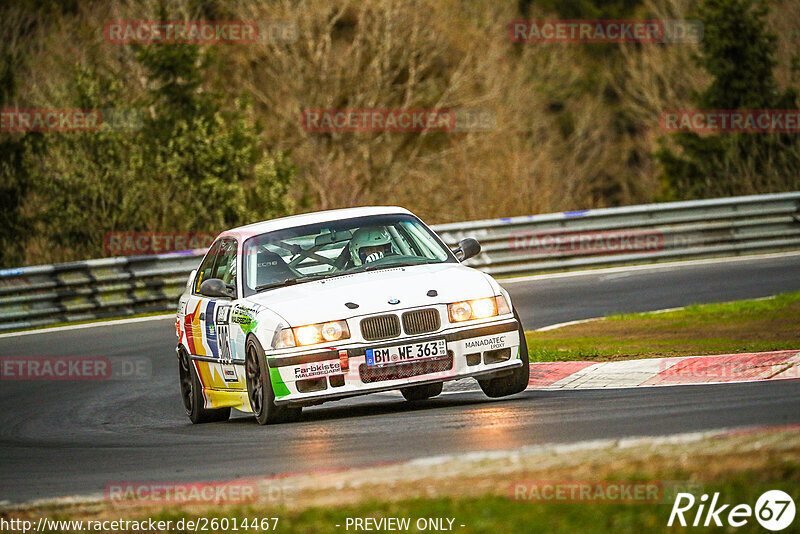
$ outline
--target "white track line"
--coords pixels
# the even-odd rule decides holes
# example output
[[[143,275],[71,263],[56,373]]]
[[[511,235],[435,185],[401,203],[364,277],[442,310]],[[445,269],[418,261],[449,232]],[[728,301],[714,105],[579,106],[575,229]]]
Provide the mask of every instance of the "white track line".
[[[586,319],[569,321],[545,326],[534,330],[534,332],[544,332],[574,325],[582,324],[597,321],[608,318],[608,316],[600,316]],[[658,314],[671,312],[685,309],[685,307],[676,307],[636,313],[637,314]],[[770,296],[757,299],[751,299],[754,300],[764,300],[774,298],[774,296]],[[620,314],[624,316],[629,314]]]
[[[602,275],[616,273],[686,267],[709,264],[730,263],[746,261],[755,261],[765,259],[800,256],[800,252],[789,252],[717,258],[678,261],[650,264],[613,267],[555,273],[539,274],[509,278],[498,278],[498,282],[502,285],[538,280],[564,278],[577,276]]]
[[[15,337],[36,334],[42,334],[65,331],[82,329],[96,327],[121,325],[148,321],[170,319],[175,319],[176,314],[169,314],[143,317],[88,323],[30,330],[0,334],[0,338]]]

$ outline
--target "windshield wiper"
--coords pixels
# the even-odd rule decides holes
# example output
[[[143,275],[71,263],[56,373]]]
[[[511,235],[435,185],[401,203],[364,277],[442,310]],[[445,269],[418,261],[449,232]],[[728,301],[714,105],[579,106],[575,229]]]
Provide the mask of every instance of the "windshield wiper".
[[[280,287],[283,287],[322,279],[328,277],[325,275],[314,275],[316,276],[311,276],[299,278],[288,278],[280,282],[273,282],[266,284],[260,285],[255,288],[256,292],[260,292],[264,290]]]
[[[388,269],[402,267],[420,265],[431,263],[434,262],[426,261],[419,262],[417,261],[406,261],[404,262],[390,263],[386,264],[376,265],[367,265],[363,270],[364,272],[373,271],[384,269]]]
[[[258,292],[268,289],[292,285],[298,283],[298,279],[294,278],[288,278],[284,280],[279,282],[273,282],[257,286],[255,289]]]

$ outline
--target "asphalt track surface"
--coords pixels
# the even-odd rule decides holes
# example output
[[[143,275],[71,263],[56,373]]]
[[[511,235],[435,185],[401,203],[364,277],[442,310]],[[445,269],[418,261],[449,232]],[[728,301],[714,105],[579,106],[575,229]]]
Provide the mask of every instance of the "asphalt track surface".
[[[477,390],[453,393],[412,406],[396,395],[378,394],[306,408],[301,423],[262,427],[250,416],[239,414],[226,423],[191,425],[182,410],[174,351],[174,323],[170,319],[141,322],[0,338],[0,356],[147,356],[153,360],[153,379],[145,381],[56,382],[52,381],[0,381],[0,501],[16,502],[76,494],[99,493],[111,482],[137,481],[164,482],[229,479],[337,467],[351,467],[437,455],[509,448],[540,443],[563,443],[616,437],[658,435],[754,425],[800,424],[800,380],[732,384],[608,390],[528,391],[506,399],[490,400]],[[527,329],[614,313],[654,310],[691,304],[762,297],[800,289],[800,255],[717,263],[666,266],[647,270],[599,271],[580,275],[504,281]]]

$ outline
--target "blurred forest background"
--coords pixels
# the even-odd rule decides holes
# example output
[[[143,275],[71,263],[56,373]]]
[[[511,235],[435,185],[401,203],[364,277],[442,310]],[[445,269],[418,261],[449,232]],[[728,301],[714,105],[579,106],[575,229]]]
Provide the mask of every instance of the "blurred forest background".
[[[0,133],[0,267],[48,263],[103,256],[103,236],[110,231],[214,231],[286,214],[369,204],[401,204],[434,223],[683,199],[800,190],[800,145],[797,134],[665,135],[658,126],[663,109],[796,109],[800,56],[800,0],[602,0],[341,0],[319,1],[195,0],[6,0],[0,10],[0,108],[94,108],[137,111],[142,119],[134,130],[75,133]],[[523,44],[510,41],[506,25],[513,19],[698,19],[705,24],[705,38],[698,44]],[[440,108],[490,110],[496,121],[491,131],[436,133],[316,133],[303,130],[299,115],[304,108]],[[102,27],[111,20],[289,20],[298,27],[297,41],[199,45],[124,45],[105,42]]]

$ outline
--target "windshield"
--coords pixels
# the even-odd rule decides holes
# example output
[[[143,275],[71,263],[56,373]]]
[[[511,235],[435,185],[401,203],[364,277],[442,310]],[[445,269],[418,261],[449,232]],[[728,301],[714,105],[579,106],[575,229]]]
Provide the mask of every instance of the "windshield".
[[[246,241],[244,247],[244,294],[248,296],[256,292],[286,285],[349,273],[408,265],[457,261],[449,250],[421,221],[410,215],[382,215],[349,219],[296,227],[255,236]]]

